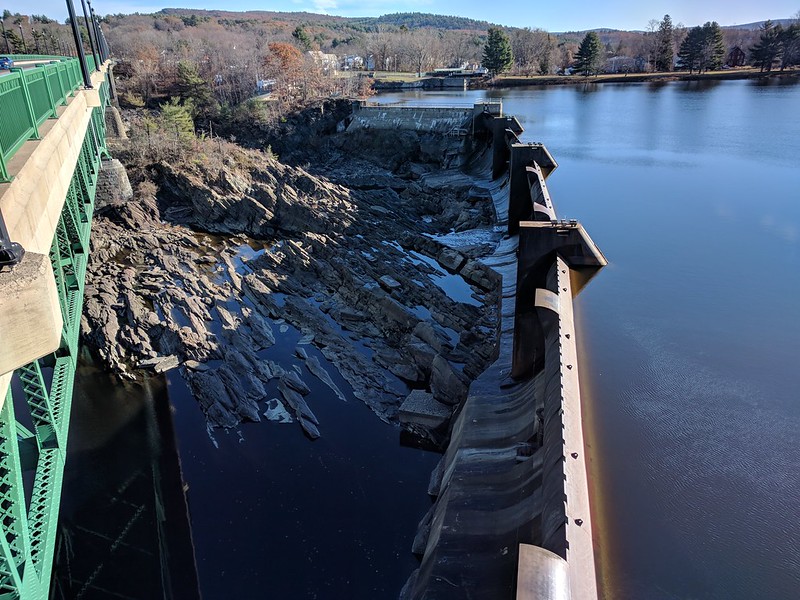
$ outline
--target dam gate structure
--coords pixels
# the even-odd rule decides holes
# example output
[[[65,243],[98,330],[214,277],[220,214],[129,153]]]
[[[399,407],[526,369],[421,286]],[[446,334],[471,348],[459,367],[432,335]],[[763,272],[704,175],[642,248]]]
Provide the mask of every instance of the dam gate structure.
[[[450,442],[431,477],[428,493],[436,500],[420,522],[413,549],[422,565],[411,575],[400,596],[404,600],[422,600],[443,598],[500,599],[596,600],[597,588],[582,420],[573,299],[607,261],[579,222],[559,220],[545,181],[559,166],[543,144],[521,142],[522,127],[515,117],[504,115],[501,102],[477,103],[471,109],[357,105],[347,131],[406,129],[441,135],[456,130],[464,140],[463,153],[472,164],[462,165],[476,176],[472,186],[478,196],[492,198],[499,224],[507,233],[493,254],[481,260],[501,277],[499,355],[493,364],[471,384],[468,396],[449,424]]]

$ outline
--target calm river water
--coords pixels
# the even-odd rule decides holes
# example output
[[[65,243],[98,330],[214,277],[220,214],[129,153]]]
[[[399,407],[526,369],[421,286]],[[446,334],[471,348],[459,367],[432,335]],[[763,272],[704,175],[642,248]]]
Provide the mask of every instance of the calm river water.
[[[596,482],[593,493],[601,575],[607,599],[788,599],[800,595],[800,212],[800,84],[732,82],[570,86],[495,91],[381,95],[380,102],[469,103],[486,97],[503,99],[505,112],[517,116],[525,128],[524,141],[544,141],[560,165],[548,182],[559,216],[580,219],[611,262],[578,299],[584,397],[590,419],[588,437]]]

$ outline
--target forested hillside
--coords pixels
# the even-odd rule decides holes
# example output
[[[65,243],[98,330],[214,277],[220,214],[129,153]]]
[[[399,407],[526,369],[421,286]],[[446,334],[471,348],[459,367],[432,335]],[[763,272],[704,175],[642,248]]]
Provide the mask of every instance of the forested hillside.
[[[682,70],[700,72],[750,64],[767,71],[789,67],[800,63],[800,25],[797,17],[783,25],[767,21],[755,30],[744,26],[724,28],[713,22],[690,29],[666,16],[646,23],[644,31],[597,30],[554,34],[534,27],[503,27],[465,18],[418,13],[397,13],[375,18],[352,18],[297,12],[166,9],[153,14],[106,15],[101,22],[118,64],[116,69],[123,92],[123,104],[148,108],[169,106],[169,112],[187,112],[189,122],[204,127],[206,123],[230,121],[252,97],[271,91],[268,113],[282,114],[287,107],[314,98],[368,93],[373,72],[390,72],[389,76],[413,78],[440,68],[473,69],[483,64],[492,76],[504,73],[521,76],[579,72],[584,75]],[[66,53],[71,47],[70,29],[42,15],[27,16],[3,12],[6,52]],[[89,49],[89,39],[83,26],[84,46]],[[494,43],[486,45],[491,30]]]

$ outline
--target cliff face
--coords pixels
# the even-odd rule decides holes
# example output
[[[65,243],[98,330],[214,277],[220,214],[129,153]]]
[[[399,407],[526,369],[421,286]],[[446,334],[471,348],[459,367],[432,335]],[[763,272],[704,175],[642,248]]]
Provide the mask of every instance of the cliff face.
[[[430,135],[384,132],[365,140],[332,131],[328,122],[322,128],[295,126],[274,149],[313,133],[312,142],[290,154],[293,165],[279,161],[274,154],[215,140],[196,141],[189,153],[148,163],[121,148],[138,182],[133,200],[109,206],[96,217],[83,323],[84,339],[107,366],[124,377],[136,377],[140,369],[179,367],[213,426],[233,427],[240,421],[291,414],[312,438],[325,431],[304,398],[308,391],[302,376],[265,357],[265,349],[287,343],[286,331],[292,327],[302,334],[295,353],[305,359],[310,374],[335,387],[325,368],[337,367],[359,397],[383,420],[393,421],[409,389],[426,389],[450,411],[463,400],[468,385],[493,358],[497,324],[498,278],[474,259],[491,251],[500,235],[492,231],[493,210],[489,199],[473,190],[467,177],[441,170],[462,152],[461,141]],[[437,238],[453,229],[478,231],[479,235],[463,238]],[[319,347],[326,365],[306,353],[304,343]]]

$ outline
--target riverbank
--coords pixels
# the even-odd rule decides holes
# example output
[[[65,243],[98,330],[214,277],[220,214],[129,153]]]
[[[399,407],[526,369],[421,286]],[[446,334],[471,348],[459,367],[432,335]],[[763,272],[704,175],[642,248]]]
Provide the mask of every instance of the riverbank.
[[[604,74],[588,77],[578,75],[558,76],[523,76],[501,75],[492,79],[486,78],[457,78],[458,84],[447,85],[448,78],[435,77],[411,78],[400,78],[388,75],[384,77],[376,77],[373,87],[376,92],[394,92],[417,89],[441,90],[450,87],[463,87],[466,80],[466,89],[476,89],[533,86],[580,85],[600,83],[662,83],[674,81],[704,81],[759,80],[765,81],[791,79],[800,79],[800,68],[787,69],[783,71],[762,72],[755,68],[746,67],[742,68],[691,74],[682,71],[655,73]]]
[[[562,76],[535,76],[525,77],[501,76],[488,83],[486,87],[510,87],[540,85],[582,85],[588,83],[644,83],[653,82],[658,83],[676,81],[719,81],[749,79],[756,79],[767,80],[781,78],[800,78],[800,69],[787,69],[783,71],[762,72],[754,68],[744,68],[691,74],[683,72],[613,74],[605,74],[588,77],[578,75]]]

